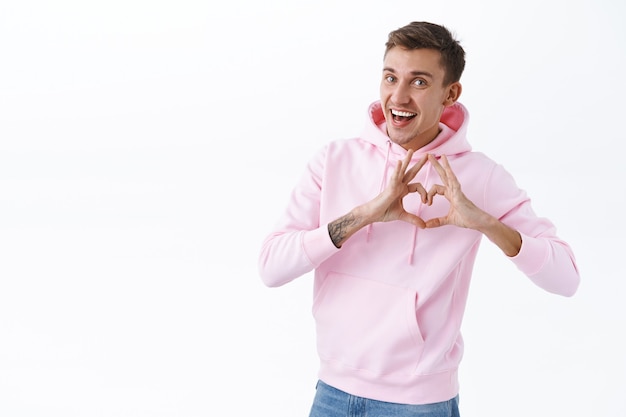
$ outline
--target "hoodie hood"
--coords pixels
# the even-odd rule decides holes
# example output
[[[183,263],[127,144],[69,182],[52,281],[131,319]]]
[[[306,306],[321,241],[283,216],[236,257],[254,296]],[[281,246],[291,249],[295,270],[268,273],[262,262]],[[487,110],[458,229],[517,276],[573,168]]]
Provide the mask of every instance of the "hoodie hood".
[[[451,156],[471,151],[471,146],[467,140],[466,133],[469,117],[467,109],[461,103],[457,102],[451,106],[445,108],[440,119],[440,126],[441,132],[433,141],[415,152],[415,157],[419,158],[426,153],[433,154],[438,157],[444,155]],[[403,155],[407,152],[401,146],[392,142],[386,132],[386,122],[380,101],[375,101],[369,106],[368,113],[368,121],[361,137],[365,140],[373,144],[387,152],[387,150],[395,154]]]

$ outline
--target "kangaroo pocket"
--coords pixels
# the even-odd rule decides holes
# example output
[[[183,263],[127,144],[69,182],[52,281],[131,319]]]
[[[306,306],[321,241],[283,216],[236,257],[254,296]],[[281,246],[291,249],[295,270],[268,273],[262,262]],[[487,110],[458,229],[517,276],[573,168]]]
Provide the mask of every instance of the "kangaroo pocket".
[[[313,312],[316,324],[318,352],[322,360],[331,361],[350,368],[368,371],[379,375],[396,374],[414,374],[423,350],[423,341],[416,318],[415,310],[417,295],[415,291],[378,282],[342,274],[331,273],[327,276],[314,301]]]

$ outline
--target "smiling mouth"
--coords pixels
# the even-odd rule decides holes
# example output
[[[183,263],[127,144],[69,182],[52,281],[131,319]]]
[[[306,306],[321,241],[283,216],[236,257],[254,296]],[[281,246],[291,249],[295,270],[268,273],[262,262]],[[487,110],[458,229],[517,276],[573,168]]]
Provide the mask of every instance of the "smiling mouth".
[[[405,122],[410,120],[416,116],[416,113],[414,113],[402,111],[392,109],[391,111],[392,117],[395,122]]]

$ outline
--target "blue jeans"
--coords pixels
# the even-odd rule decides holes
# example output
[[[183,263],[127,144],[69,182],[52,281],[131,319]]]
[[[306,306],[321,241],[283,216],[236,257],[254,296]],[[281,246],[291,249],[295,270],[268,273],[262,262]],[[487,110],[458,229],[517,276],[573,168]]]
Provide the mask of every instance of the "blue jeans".
[[[328,385],[321,381],[318,381],[316,393],[309,417],[460,417],[458,406],[458,396],[448,401],[423,405],[413,405],[392,403],[368,399],[351,395]]]

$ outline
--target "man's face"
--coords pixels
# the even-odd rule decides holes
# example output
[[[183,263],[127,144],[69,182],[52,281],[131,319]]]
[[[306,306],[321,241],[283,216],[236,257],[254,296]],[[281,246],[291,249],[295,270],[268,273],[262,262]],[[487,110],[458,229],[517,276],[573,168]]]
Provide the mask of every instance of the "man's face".
[[[408,149],[416,150],[431,142],[438,134],[440,117],[445,107],[454,103],[461,91],[460,83],[455,83],[445,86],[443,84],[445,74],[443,69],[440,65],[440,52],[432,49],[422,49],[408,50],[398,47],[394,47],[387,52],[384,61],[382,78],[380,88],[381,102],[387,124],[387,132],[392,141]]]

